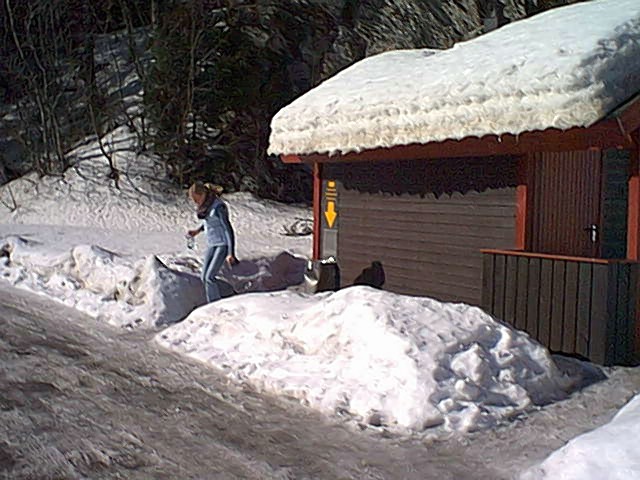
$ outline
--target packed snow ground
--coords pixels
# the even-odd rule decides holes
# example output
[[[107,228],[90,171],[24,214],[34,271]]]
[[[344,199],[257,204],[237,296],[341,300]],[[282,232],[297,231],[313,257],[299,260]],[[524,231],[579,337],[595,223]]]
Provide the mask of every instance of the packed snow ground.
[[[636,0],[593,0],[555,9],[510,24],[446,50],[411,50],[388,52],[362,60],[302,96],[277,114],[272,121],[269,151],[274,154],[345,153],[383,147],[424,143],[476,136],[514,134],[551,128],[565,129],[591,125],[637,94],[640,81],[640,3]]]

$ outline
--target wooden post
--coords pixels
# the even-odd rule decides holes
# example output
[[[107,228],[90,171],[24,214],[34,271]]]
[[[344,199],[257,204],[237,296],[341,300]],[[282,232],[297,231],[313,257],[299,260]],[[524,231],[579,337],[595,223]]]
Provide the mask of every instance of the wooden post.
[[[628,183],[628,216],[627,249],[627,258],[636,262],[640,261],[640,132],[636,131],[634,136],[635,146],[631,151],[630,166],[630,173]],[[637,275],[632,275],[632,281],[637,284],[629,286],[635,294],[631,296],[635,304],[633,310],[635,314],[635,338],[633,339],[634,355],[640,354],[640,295],[638,295],[638,289],[640,289],[640,280]]]
[[[528,193],[529,174],[528,174],[530,155],[523,155],[518,158],[517,176],[518,174],[518,185],[516,189],[517,204],[516,208],[515,245],[515,250],[526,250],[527,246],[527,233]]]
[[[640,261],[640,164],[640,158],[638,144],[631,153],[630,166],[630,173],[628,183],[628,224],[627,247],[627,257],[629,260]]]
[[[321,255],[321,235],[322,213],[322,177],[321,164],[316,161],[313,165],[313,247],[313,259],[316,260],[320,259]]]

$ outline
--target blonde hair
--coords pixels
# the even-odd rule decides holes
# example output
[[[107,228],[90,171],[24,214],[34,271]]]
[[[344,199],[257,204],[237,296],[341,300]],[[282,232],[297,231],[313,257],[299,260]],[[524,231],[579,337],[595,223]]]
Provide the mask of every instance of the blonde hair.
[[[197,181],[191,185],[188,191],[189,198],[193,198],[194,194],[201,195],[205,194],[206,195],[214,194],[218,197],[223,191],[223,187],[212,183],[206,183],[201,181]]]

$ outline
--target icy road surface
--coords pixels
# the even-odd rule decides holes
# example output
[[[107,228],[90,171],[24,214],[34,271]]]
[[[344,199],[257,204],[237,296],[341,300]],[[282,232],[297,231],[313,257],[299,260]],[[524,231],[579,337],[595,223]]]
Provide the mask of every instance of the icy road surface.
[[[606,381],[569,401],[552,405],[526,419],[502,428],[439,441],[422,438],[391,437],[369,429],[362,432],[328,419],[295,403],[261,396],[247,389],[238,389],[205,365],[180,358],[156,346],[151,340],[154,331],[122,332],[46,299],[2,285],[0,292],[0,479],[172,479],[506,479],[513,478],[520,470],[540,460],[574,436],[606,422],[640,385],[638,369],[619,369]],[[611,395],[601,395],[604,387]]]

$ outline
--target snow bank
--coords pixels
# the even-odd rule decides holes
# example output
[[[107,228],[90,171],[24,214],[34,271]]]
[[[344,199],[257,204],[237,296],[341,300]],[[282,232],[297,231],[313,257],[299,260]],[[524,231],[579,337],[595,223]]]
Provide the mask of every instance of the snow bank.
[[[550,128],[566,129],[591,125],[638,92],[640,81],[640,3],[636,0],[601,0],[581,3],[556,9],[510,24],[490,33],[443,51],[423,50],[389,52],[363,60],[323,83],[280,111],[272,120],[269,152],[273,154],[343,153],[368,149],[488,135],[513,134]]]
[[[154,255],[133,263],[129,260],[97,246],[80,245],[63,254],[53,253],[45,247],[19,237],[9,237],[0,243],[3,254],[0,264],[0,277],[14,285],[48,296],[97,318],[103,319],[113,325],[130,328],[141,326],[160,326],[181,320],[196,307],[205,303],[204,293],[200,279],[194,275],[170,269]]]
[[[161,345],[215,366],[237,381],[249,382],[259,389],[300,399],[303,403],[330,414],[349,414],[366,423],[416,431],[441,424],[446,430],[467,431],[488,427],[531,407],[565,397],[573,382],[560,373],[546,350],[523,333],[495,321],[480,309],[462,304],[447,304],[426,298],[402,296],[365,287],[353,287],[333,293],[309,295],[286,292],[266,294],[250,294],[228,299],[197,309],[181,323],[170,327],[155,337]]]
[[[307,261],[305,258],[297,257],[287,252],[283,252],[275,257],[264,257],[252,260],[244,260],[232,267],[225,265],[221,271],[221,276],[231,284],[236,293],[263,292],[281,290],[291,286],[300,285],[304,280],[304,274]]]
[[[637,440],[640,436],[640,396],[636,396],[622,409],[618,413],[611,422],[593,431],[580,436],[572,440],[566,445],[548,457],[539,467],[533,468],[521,475],[520,480],[627,480],[640,478],[640,445]]]
[[[97,245],[77,245],[65,250],[52,245],[17,236],[8,236],[0,241],[0,278],[16,286],[48,296],[116,326],[129,328],[140,327],[156,327],[178,322],[195,308],[205,303],[204,291],[200,278],[201,260],[193,255],[167,256],[146,255],[142,258],[135,256],[126,256]],[[264,257],[253,260],[244,260],[233,268],[226,266],[221,272],[221,277],[227,284],[227,294],[283,289],[301,283],[304,275],[305,260],[285,252],[272,258]]]

